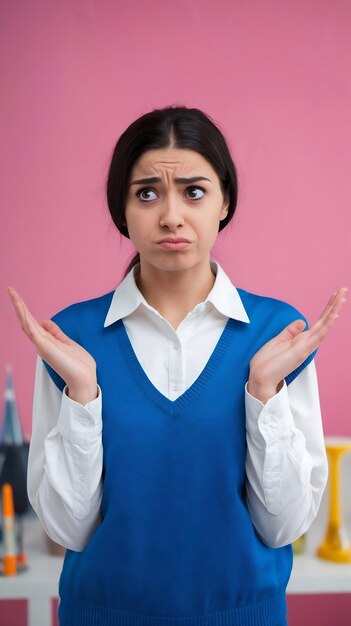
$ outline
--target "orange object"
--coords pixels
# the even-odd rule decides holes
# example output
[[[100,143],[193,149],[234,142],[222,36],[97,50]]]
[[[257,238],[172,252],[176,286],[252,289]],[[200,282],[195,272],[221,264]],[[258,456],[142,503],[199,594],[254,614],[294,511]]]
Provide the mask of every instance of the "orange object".
[[[27,558],[25,553],[24,552],[20,552],[22,553],[17,554],[17,564],[22,566],[27,565]]]
[[[13,496],[13,492],[11,484],[7,483],[4,483],[2,489],[2,505],[3,517],[7,516],[14,517],[14,509]]]
[[[14,514],[13,491],[12,486],[8,483],[4,483],[2,490],[2,502],[3,524],[4,547],[3,568],[3,572],[5,576],[15,575],[17,572],[17,558],[15,544],[15,525]]]
[[[17,573],[17,561],[16,556],[7,554],[9,555],[4,555],[3,562],[3,573],[5,576],[9,576],[16,575]]]

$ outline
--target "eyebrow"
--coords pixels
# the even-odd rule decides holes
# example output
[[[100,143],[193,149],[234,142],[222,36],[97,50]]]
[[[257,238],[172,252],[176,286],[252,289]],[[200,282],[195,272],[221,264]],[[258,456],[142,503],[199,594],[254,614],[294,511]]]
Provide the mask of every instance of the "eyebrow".
[[[197,182],[197,181],[204,180],[211,182],[210,179],[206,178],[202,176],[195,176],[197,177],[187,178],[176,178],[174,179],[175,183],[182,184]],[[130,183],[128,186],[130,186],[138,184],[146,184],[157,183],[162,182],[162,179],[158,177],[152,177],[148,178],[145,178],[136,180]]]

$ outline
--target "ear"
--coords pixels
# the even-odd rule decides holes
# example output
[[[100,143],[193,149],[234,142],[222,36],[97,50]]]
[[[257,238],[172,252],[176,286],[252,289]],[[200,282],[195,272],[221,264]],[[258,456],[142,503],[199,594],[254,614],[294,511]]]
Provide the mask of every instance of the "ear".
[[[227,193],[224,198],[223,204],[220,216],[220,221],[221,221],[227,216],[229,208],[229,197]]]

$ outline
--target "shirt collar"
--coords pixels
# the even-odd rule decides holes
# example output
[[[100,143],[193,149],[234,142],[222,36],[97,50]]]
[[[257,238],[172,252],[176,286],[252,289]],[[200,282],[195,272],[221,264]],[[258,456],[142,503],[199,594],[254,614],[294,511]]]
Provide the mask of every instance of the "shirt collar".
[[[220,265],[216,260],[211,259],[211,265],[213,270],[216,275],[215,282],[204,303],[211,302],[219,312],[228,317],[244,322],[249,323],[250,321],[238,292],[228,276]],[[134,312],[139,306],[143,306],[154,312],[158,313],[154,308],[150,306],[138,288],[135,279],[135,273],[138,268],[134,266],[116,288],[103,326],[106,327],[120,319]]]

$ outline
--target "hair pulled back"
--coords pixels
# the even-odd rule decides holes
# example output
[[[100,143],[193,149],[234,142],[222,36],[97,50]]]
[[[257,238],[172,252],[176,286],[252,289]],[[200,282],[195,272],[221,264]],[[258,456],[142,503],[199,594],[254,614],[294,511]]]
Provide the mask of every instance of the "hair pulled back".
[[[211,165],[218,175],[223,196],[227,193],[229,204],[227,216],[219,223],[219,232],[230,222],[236,209],[238,192],[237,172],[225,139],[218,127],[210,117],[198,108],[188,108],[184,106],[169,106],[161,109],[155,109],[143,115],[130,124],[118,139],[114,149],[108,173],[106,187],[108,207],[112,218],[119,231],[129,239],[128,229],[125,223],[125,208],[128,191],[128,183],[133,165],[146,150],[169,148],[181,148],[190,149],[202,155]],[[140,257],[138,252],[132,259],[126,271],[125,275],[139,262]]]

